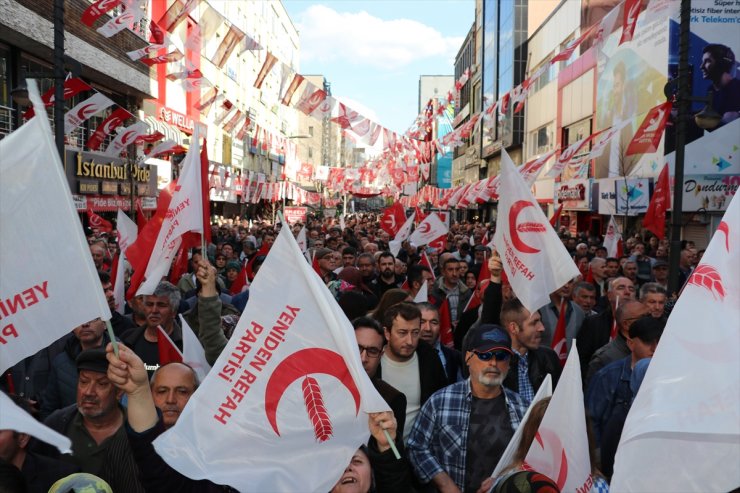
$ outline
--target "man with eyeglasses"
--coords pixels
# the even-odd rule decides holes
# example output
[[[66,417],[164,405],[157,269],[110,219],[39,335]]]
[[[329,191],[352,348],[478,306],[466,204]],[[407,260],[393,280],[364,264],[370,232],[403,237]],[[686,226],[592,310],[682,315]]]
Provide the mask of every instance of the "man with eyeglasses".
[[[397,436],[402,438],[406,415],[406,398],[404,394],[386,382],[376,377],[381,356],[384,352],[385,342],[382,329],[375,319],[365,316],[356,318],[352,321],[363,367],[375,388],[391,408],[397,423]]]
[[[465,362],[469,368],[470,377],[436,392],[424,405],[411,431],[407,444],[409,458],[417,476],[424,483],[430,483],[436,490],[444,492],[476,492],[497,464],[526,411],[526,404],[519,395],[503,386],[513,352],[511,338],[499,325],[482,324],[469,331],[465,343]]]

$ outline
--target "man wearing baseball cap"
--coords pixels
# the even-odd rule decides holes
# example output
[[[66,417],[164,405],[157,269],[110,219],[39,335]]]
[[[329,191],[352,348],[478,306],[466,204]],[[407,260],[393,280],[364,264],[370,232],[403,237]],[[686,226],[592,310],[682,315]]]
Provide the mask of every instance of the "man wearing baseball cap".
[[[519,424],[526,410],[526,405],[518,394],[501,386],[507,374],[512,353],[510,335],[498,325],[483,324],[470,330],[464,343],[464,359],[470,374],[468,379],[451,385],[436,392],[423,406],[414,424],[407,443],[408,455],[417,476],[424,483],[432,482],[438,491],[476,491],[492,472]]]

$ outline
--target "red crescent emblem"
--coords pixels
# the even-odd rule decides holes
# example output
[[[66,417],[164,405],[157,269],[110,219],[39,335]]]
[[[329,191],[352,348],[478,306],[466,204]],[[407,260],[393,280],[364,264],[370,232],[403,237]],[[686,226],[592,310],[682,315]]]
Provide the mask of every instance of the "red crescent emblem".
[[[568,475],[568,462],[564,447],[557,433],[549,429],[545,428],[539,430],[535,436],[535,441],[549,457],[552,462],[546,463],[546,459],[534,461],[534,464],[524,463],[525,469],[530,470],[535,470],[552,477],[561,489],[565,486]],[[555,473],[557,470],[557,476],[555,479]]]
[[[137,134],[137,130],[129,130],[122,135],[121,142],[123,145],[128,144],[131,139]]]
[[[720,273],[713,267],[707,264],[700,264],[693,272],[686,284],[691,284],[705,289],[709,291],[715,299],[724,300],[726,294]]]
[[[519,230],[517,222],[518,217],[521,211],[528,207],[535,207],[530,201],[520,200],[513,204],[509,212],[509,231],[512,243],[516,249],[523,253],[531,254],[540,252],[540,250],[524,243],[519,236]],[[537,223],[524,223],[523,225],[524,232],[530,232],[532,231],[541,232],[545,229],[543,227],[541,231],[534,226],[543,226]]]
[[[104,125],[103,132],[107,135],[111,133],[114,129],[122,123],[122,122],[121,118],[117,117],[113,117]]]
[[[423,223],[419,225],[418,229],[422,234],[426,234],[430,232],[431,228],[431,225],[428,223]]]
[[[725,246],[728,254],[730,250],[729,245],[729,225],[725,221],[721,221],[717,229],[717,231],[722,231],[725,235]]]
[[[101,220],[100,216],[95,215],[91,215],[89,218],[89,221],[91,225],[95,227],[99,227],[101,224]]]
[[[331,436],[332,432],[328,414],[325,408],[318,383],[309,375],[319,373],[334,376],[348,389],[354,400],[356,416],[359,412],[360,406],[360,393],[342,357],[335,352],[320,348],[310,348],[298,351],[290,355],[277,365],[268,381],[265,392],[265,410],[268,421],[276,434],[280,436],[276,416],[279,403],[287,388],[298,378],[304,377],[302,386],[306,408],[313,425],[316,438],[321,442],[328,440]]]
[[[78,111],[77,115],[80,120],[85,120],[99,111],[98,106],[93,103],[82,106]]]

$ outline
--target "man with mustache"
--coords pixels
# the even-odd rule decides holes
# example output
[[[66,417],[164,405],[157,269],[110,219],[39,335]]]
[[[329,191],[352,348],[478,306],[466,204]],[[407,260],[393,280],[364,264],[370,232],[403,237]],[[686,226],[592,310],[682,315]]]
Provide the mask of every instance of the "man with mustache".
[[[169,428],[175,424],[185,406],[199,385],[199,380],[193,368],[188,365],[177,362],[172,362],[159,367],[152,377],[150,386],[155,406],[161,410],[164,427]]]
[[[107,377],[108,362],[104,348],[84,349],[77,357],[76,361],[78,373],[76,403],[52,413],[44,422],[47,426],[71,439],[74,455],[65,455],[60,458],[77,466],[84,472],[98,476],[106,481],[114,491],[130,492],[135,493],[145,491],[138,479],[139,472],[130,448],[124,425],[125,419],[125,411],[118,401],[122,394]],[[39,452],[54,457],[60,456],[53,447],[44,444],[39,446]]]
[[[511,337],[499,326],[492,324],[482,324],[468,331],[464,346],[464,356],[470,375],[468,379],[451,385],[435,393],[423,406],[412,428],[407,445],[409,459],[421,483],[430,483],[438,491],[447,493],[476,492],[493,470],[518,426],[526,410],[526,405],[520,396],[502,385],[509,370],[509,363],[513,354]]]

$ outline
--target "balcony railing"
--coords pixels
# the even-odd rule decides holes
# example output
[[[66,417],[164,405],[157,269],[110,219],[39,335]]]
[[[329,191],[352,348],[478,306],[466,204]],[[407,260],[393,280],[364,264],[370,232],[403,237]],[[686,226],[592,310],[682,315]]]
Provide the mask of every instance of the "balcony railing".
[[[7,107],[0,105],[0,139],[1,139],[8,135],[13,130],[14,112],[14,108]]]

